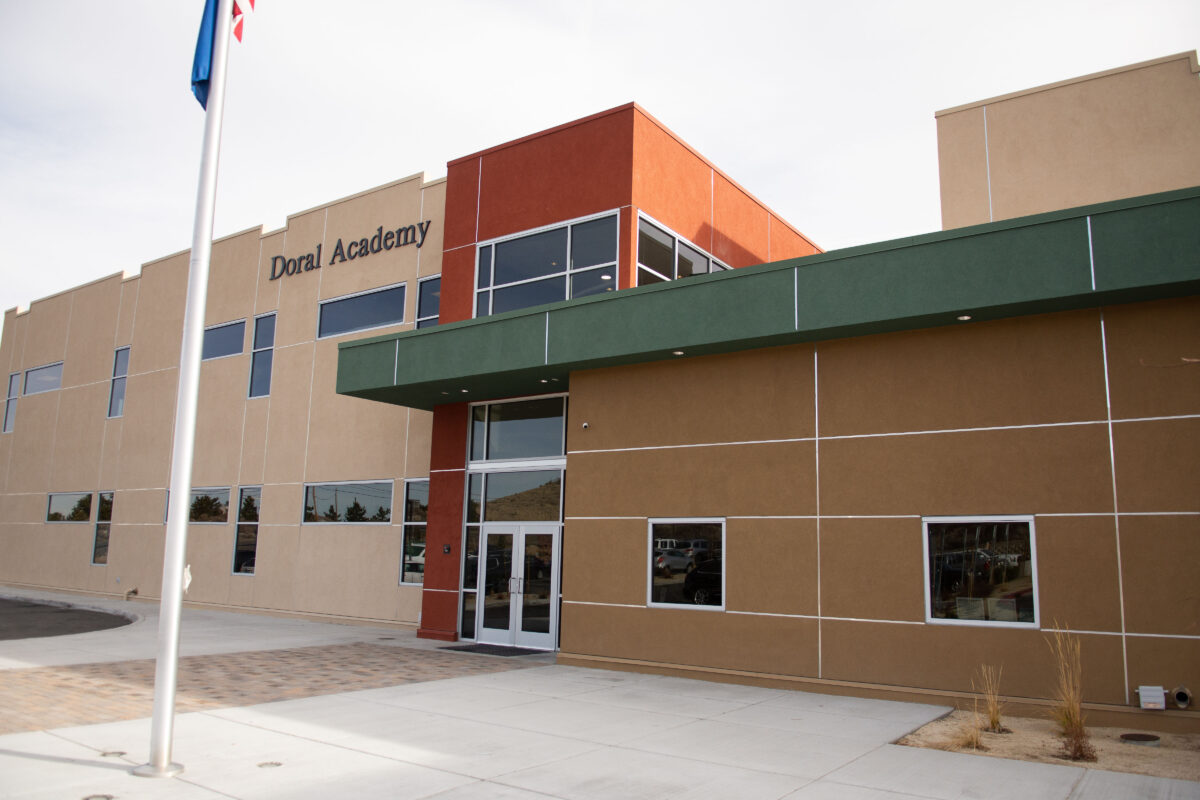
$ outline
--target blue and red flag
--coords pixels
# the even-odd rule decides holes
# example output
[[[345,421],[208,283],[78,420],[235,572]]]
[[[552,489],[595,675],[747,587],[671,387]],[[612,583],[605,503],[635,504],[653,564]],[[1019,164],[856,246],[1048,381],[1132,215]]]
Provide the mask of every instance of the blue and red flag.
[[[205,0],[205,4],[196,46],[191,77],[192,91],[201,106],[207,109],[207,103],[218,9],[218,0]],[[233,33],[240,43],[242,34],[243,14],[236,0],[233,5]],[[254,0],[248,0],[250,9],[254,9]]]

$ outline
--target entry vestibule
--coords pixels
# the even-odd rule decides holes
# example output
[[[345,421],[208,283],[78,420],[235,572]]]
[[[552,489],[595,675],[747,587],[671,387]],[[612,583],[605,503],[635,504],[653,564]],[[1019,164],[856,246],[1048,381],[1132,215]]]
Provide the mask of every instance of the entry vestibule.
[[[563,488],[565,453],[566,397],[556,396],[480,405],[472,407],[461,566],[459,637],[479,642],[550,650],[558,648]]]

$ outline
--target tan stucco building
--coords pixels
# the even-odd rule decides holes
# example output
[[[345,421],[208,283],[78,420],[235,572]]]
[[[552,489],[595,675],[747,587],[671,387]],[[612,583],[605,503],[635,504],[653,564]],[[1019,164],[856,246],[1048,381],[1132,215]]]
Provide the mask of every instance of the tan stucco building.
[[[979,665],[1004,664],[1004,693],[1028,710],[1046,701],[1052,680],[1045,631],[1063,625],[1082,640],[1093,717],[1195,730],[1196,708],[1138,712],[1137,686],[1200,687],[1200,596],[1193,570],[1200,553],[1200,352],[1200,181],[1196,58],[1185,54],[938,113],[945,232],[826,253],[635,104],[623,106],[451,161],[444,181],[416,176],[292,216],[282,231],[246,231],[214,243],[188,547],[191,603],[413,625],[427,638],[557,650],[563,662],[906,699],[967,697]],[[158,596],[187,253],[147,264],[137,278],[108,277],[6,314],[0,359],[10,377],[0,449],[0,584]],[[1095,92],[1148,105],[1119,125],[1082,124]]]

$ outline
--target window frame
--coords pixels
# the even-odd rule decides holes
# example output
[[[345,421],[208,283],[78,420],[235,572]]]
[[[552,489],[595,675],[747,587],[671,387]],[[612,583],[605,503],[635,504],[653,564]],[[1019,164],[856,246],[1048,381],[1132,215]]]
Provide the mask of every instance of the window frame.
[[[350,334],[393,327],[407,323],[406,305],[407,301],[407,281],[403,281],[391,284],[320,300],[317,305],[316,318],[316,340],[329,339]],[[402,288],[404,296],[402,301],[399,305],[401,316],[399,320],[363,327],[340,330],[336,332],[321,334],[321,327],[322,312],[327,305],[360,297],[392,290]]]
[[[94,566],[108,566],[108,555],[111,544],[112,514],[115,503],[115,490],[97,491],[95,519],[93,531],[93,545],[90,564]],[[104,560],[98,562],[96,558],[101,526],[105,526]],[[109,509],[107,517],[102,518],[104,495],[109,495]]]
[[[415,301],[414,329],[420,329],[435,326],[439,324],[440,316],[440,289],[441,273],[420,278],[417,280],[417,291]],[[424,286],[433,281],[439,281],[439,288],[438,313],[431,315],[421,316],[421,310],[422,290]]]
[[[620,284],[620,256],[621,248],[620,221],[622,208],[615,208],[596,213],[482,241],[475,243],[474,280],[472,298],[472,318],[478,318],[536,307],[541,304],[521,307],[504,312],[494,312],[494,293],[498,288],[502,289],[562,277],[564,281],[564,296],[549,302],[560,302],[571,300],[572,278],[577,275],[604,268],[610,264],[614,271],[613,290],[618,289]],[[565,228],[567,234],[564,253],[564,270],[498,285],[495,282],[495,246],[501,244],[554,231]],[[615,220],[614,230],[615,246],[613,260],[590,265],[577,269],[572,266],[572,230],[575,226],[611,217]],[[491,248],[488,286],[480,287],[480,253],[485,248]],[[480,295],[488,296],[487,313],[480,314]]]
[[[275,336],[277,329],[277,312],[271,311],[253,317],[254,324],[251,331],[251,358],[249,372],[247,380],[247,398],[252,399],[270,396],[273,373],[273,357],[275,346]],[[267,373],[266,382],[266,391],[259,394],[254,394],[255,365],[259,357],[264,353],[268,355],[271,361],[271,366]],[[257,336],[259,321],[268,317],[275,319],[271,337],[271,345],[259,348],[255,346]]]
[[[246,318],[241,318],[205,327],[203,333],[201,345],[202,355],[202,362],[207,361],[213,361],[236,356],[243,355],[245,352]],[[224,328],[232,327],[239,325],[242,327],[242,335],[238,350],[217,355],[207,356],[203,356],[204,346],[204,339],[210,331],[215,331]]]
[[[706,249],[689,240],[644,212],[639,211],[635,231],[639,244],[639,248],[634,257],[634,286],[653,285],[640,283],[640,275],[643,268],[640,255],[641,222],[646,222],[674,240],[672,248],[672,277],[664,277],[655,270],[649,267],[644,268],[662,278],[661,282],[667,283],[683,279],[677,276],[679,252],[679,247],[681,243],[707,257],[710,262],[710,269],[706,274],[714,274],[718,272],[728,271],[733,268],[716,257]],[[685,277],[699,277],[697,274]]]
[[[46,393],[61,390],[62,386],[62,372],[65,361],[59,361],[33,367],[23,370],[23,383],[21,396],[28,396]],[[29,391],[29,378],[31,374],[58,367],[57,384],[51,388],[41,389],[34,391]]]
[[[91,523],[94,515],[94,492],[88,491],[77,491],[73,492],[48,492],[46,509],[44,522],[47,524],[87,524]],[[56,520],[50,519],[51,507],[55,496],[69,496],[81,498],[85,496],[89,498],[88,515],[86,519],[78,520],[74,520],[67,518]]]
[[[483,401],[469,403],[468,428],[466,446],[467,467],[469,471],[507,471],[515,468],[521,471],[527,469],[565,469],[566,460],[567,421],[569,410],[568,393],[550,393],[495,401]],[[555,398],[562,399],[561,434],[561,454],[510,458],[511,459],[493,459],[488,457],[492,407]],[[483,426],[484,448],[483,459],[473,459],[474,439],[474,419],[475,409],[480,407],[486,408]]]
[[[314,526],[359,525],[392,526],[395,515],[395,479],[365,479],[363,480],[329,481],[306,482],[302,483],[302,490],[300,524]],[[389,519],[385,521],[379,520],[348,521],[344,520],[329,521],[321,520],[306,520],[304,508],[309,487],[328,486],[366,485],[367,484],[387,485],[389,489]]]
[[[646,607],[657,609],[690,609],[713,612],[722,612],[726,610],[728,571],[728,560],[727,537],[728,533],[727,518],[723,517],[647,517],[646,586]],[[656,538],[654,528],[658,524],[720,524],[721,536],[721,596],[720,603],[716,605],[698,605],[694,603],[666,603],[653,601],[654,557],[654,542]]]
[[[230,518],[230,498],[232,495],[232,486],[194,486],[189,489],[188,520],[187,525],[208,525],[212,526],[229,524]],[[208,493],[213,491],[222,491],[226,493],[225,504],[225,519],[221,521],[199,521],[191,519],[191,510],[196,498],[196,492]]]
[[[234,515],[234,535],[231,562],[231,575],[247,577],[253,577],[256,573],[256,564],[250,571],[236,570],[238,557],[240,529],[244,526],[253,526],[255,530],[254,537],[254,554],[253,559],[256,563],[258,542],[262,512],[262,485],[247,485],[238,487],[238,497],[237,510]],[[245,521],[241,519],[241,511],[243,503],[243,493],[249,490],[258,490],[258,502],[257,506],[258,518],[253,521]]]
[[[9,373],[6,389],[6,396],[2,422],[0,422],[0,433],[6,434],[12,433],[15,427],[15,418],[22,381],[22,372]]]
[[[113,373],[110,384],[110,394],[106,419],[114,419],[123,417],[129,368],[129,360],[131,356],[131,345],[115,348],[113,362]],[[113,414],[113,406],[119,380],[121,389],[120,413]],[[124,371],[118,374],[118,368],[122,351],[127,353]]]
[[[428,512],[428,496],[429,478],[404,479],[404,500],[401,515],[401,539],[400,572],[398,578],[398,586],[424,586],[424,562],[422,563],[421,580],[417,581],[408,581],[404,580],[405,572],[405,566],[408,560],[408,538],[410,528],[420,528],[425,535],[425,554],[424,558],[428,558],[428,541],[427,534]],[[409,520],[409,486],[420,483],[426,484],[426,518],[422,520]]]
[[[922,530],[925,624],[1032,630],[1040,630],[1041,622],[1035,523],[1034,515],[978,515],[922,516]],[[1019,523],[1028,524],[1031,573],[1031,585],[1033,605],[1033,621],[1018,621],[959,619],[933,617],[930,559],[930,524],[984,524]]]

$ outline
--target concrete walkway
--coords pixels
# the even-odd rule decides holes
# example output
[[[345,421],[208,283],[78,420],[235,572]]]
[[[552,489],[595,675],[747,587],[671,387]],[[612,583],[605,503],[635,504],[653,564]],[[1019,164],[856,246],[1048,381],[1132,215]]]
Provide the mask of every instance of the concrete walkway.
[[[128,771],[147,757],[150,724],[145,717],[0,735],[0,796],[15,798],[455,798],[763,798],[881,800],[980,798],[1039,800],[1130,798],[1200,798],[1200,783],[1165,780],[1065,766],[1043,765],[894,746],[889,742],[945,712],[945,708],[812,694],[554,665],[548,656],[501,658],[448,652],[395,628],[335,625],[281,618],[187,609],[183,616],[184,657],[226,657],[229,653],[270,665],[274,650],[379,646],[411,665],[452,655],[456,661],[435,664],[410,683],[356,689],[354,657],[338,672],[351,690],[249,705],[228,694],[213,707],[177,715],[173,756],[187,770],[177,779],[138,779]],[[0,594],[131,607],[140,618],[130,626],[86,634],[0,643],[0,682],[70,664],[135,661],[153,657],[156,606],[0,589]],[[294,660],[278,671],[290,684],[298,668]]]

